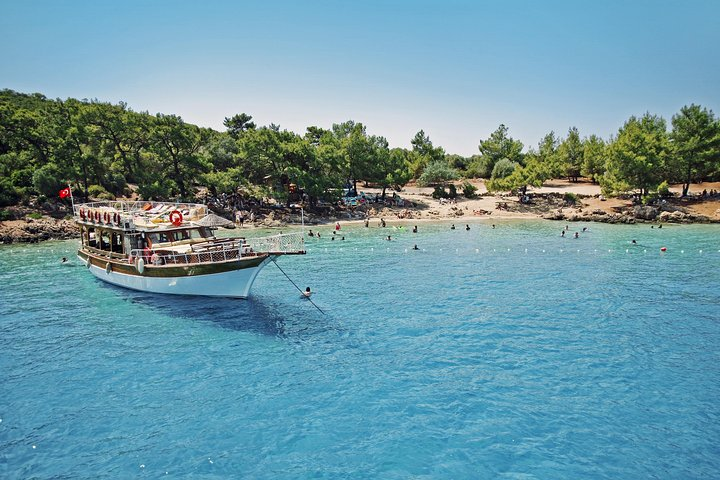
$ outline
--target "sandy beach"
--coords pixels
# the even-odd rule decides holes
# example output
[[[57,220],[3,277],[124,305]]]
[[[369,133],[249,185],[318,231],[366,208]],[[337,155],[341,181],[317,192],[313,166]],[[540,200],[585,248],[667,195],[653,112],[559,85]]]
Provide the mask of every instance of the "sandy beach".
[[[537,218],[554,211],[566,214],[581,214],[585,212],[603,212],[609,216],[633,207],[632,199],[610,198],[605,199],[601,195],[600,186],[592,183],[573,183],[566,180],[556,180],[550,181],[540,188],[529,188],[528,193],[532,198],[531,204],[521,204],[517,196],[506,194],[488,194],[483,180],[474,180],[470,182],[477,188],[477,198],[469,199],[460,196],[454,201],[439,200],[432,197],[433,188],[408,185],[398,195],[407,202],[411,202],[412,206],[387,208],[370,205],[369,215],[372,221],[377,222],[383,217],[386,222],[405,223],[449,220],[468,221],[502,219]],[[720,221],[720,195],[713,198],[702,198],[702,191],[720,190],[720,182],[692,185],[689,198],[683,199],[678,198],[682,188],[681,184],[671,187],[671,192],[677,195],[670,201],[681,206],[690,215],[707,217],[713,221]],[[560,199],[566,192],[580,196],[577,205],[565,206]],[[368,194],[382,193],[382,189],[358,187],[358,191]],[[546,201],[545,196],[561,197],[554,202]],[[461,192],[461,182],[457,182],[458,191]],[[386,195],[392,197],[392,192],[386,191]],[[360,222],[365,220],[348,220]]]

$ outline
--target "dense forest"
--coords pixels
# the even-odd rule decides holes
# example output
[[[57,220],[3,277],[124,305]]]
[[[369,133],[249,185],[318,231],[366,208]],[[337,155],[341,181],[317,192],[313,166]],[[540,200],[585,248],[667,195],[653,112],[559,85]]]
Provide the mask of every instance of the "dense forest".
[[[356,189],[358,182],[368,182],[384,189],[400,189],[413,179],[420,185],[442,185],[463,178],[486,178],[489,191],[515,191],[529,185],[540,186],[545,180],[564,177],[576,182],[582,177],[600,184],[605,194],[634,193],[649,200],[665,191],[670,183],[683,184],[683,195],[687,194],[691,183],[720,179],[720,123],[711,110],[697,105],[684,106],[671,120],[670,129],[664,118],[649,113],[628,119],[611,138],[603,139],[596,135],[583,136],[572,126],[563,138],[550,131],[536,146],[528,148],[510,136],[508,128],[502,124],[486,139],[479,141],[479,153],[469,158],[447,153],[420,130],[411,141],[412,149],[391,148],[384,137],[368,135],[365,125],[351,121],[332,125],[329,130],[311,125],[302,136],[273,124],[258,127],[245,112],[224,119],[225,133],[185,123],[178,115],[135,112],[123,103],[116,105],[98,101],[49,99],[42,95],[2,90],[0,94],[0,206],[54,199],[60,189],[71,182],[77,197],[105,199],[131,195],[133,189],[143,199],[194,199],[202,186],[212,195],[227,193],[272,197],[284,202],[297,185],[312,206],[320,200],[336,200],[346,185]]]

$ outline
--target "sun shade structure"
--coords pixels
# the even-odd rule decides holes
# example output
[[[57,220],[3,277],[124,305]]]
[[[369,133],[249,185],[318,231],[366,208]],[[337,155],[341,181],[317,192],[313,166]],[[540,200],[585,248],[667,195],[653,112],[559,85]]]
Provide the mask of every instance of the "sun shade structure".
[[[234,226],[233,222],[217,215],[210,213],[201,219],[192,223],[199,226],[215,228],[219,227]]]

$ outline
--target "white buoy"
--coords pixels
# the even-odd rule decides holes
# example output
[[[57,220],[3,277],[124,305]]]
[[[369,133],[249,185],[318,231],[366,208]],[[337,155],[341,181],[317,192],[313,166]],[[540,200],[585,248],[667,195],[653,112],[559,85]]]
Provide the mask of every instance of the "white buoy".
[[[545,251],[543,248],[542,253],[545,253]]]
[[[524,251],[526,254],[528,251],[527,247]]]
[[[479,253],[479,249],[475,249],[475,252],[478,253]]]
[[[681,250],[681,253],[684,253],[684,250]]]
[[[699,253],[702,254],[703,252],[702,248],[700,251],[699,249]]]
[[[626,253],[629,253],[629,249],[626,249]]]
[[[371,247],[371,251],[374,251],[374,247]]]
[[[407,249],[404,249],[404,253],[407,253]]]
[[[560,253],[563,253],[563,249],[560,249]]]

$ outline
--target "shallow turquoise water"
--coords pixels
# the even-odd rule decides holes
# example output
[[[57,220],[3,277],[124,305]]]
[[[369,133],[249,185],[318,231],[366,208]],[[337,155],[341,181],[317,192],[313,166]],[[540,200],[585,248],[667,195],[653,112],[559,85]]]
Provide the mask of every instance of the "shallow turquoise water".
[[[273,264],[259,275],[250,300],[167,297],[122,290],[95,280],[73,257],[75,241],[0,247],[0,376],[0,478],[125,478],[130,477],[251,478],[717,478],[720,467],[720,229],[712,226],[665,227],[592,225],[579,239],[558,237],[563,224],[546,222],[504,222],[495,229],[475,222],[469,232],[458,226],[421,224],[418,235],[407,229],[343,228],[346,240],[330,241],[330,227],[322,227],[323,239],[308,242],[309,255],[279,259],[280,266],[303,288],[310,284],[322,315],[304,300]],[[73,266],[59,264],[60,256],[72,257]]]

